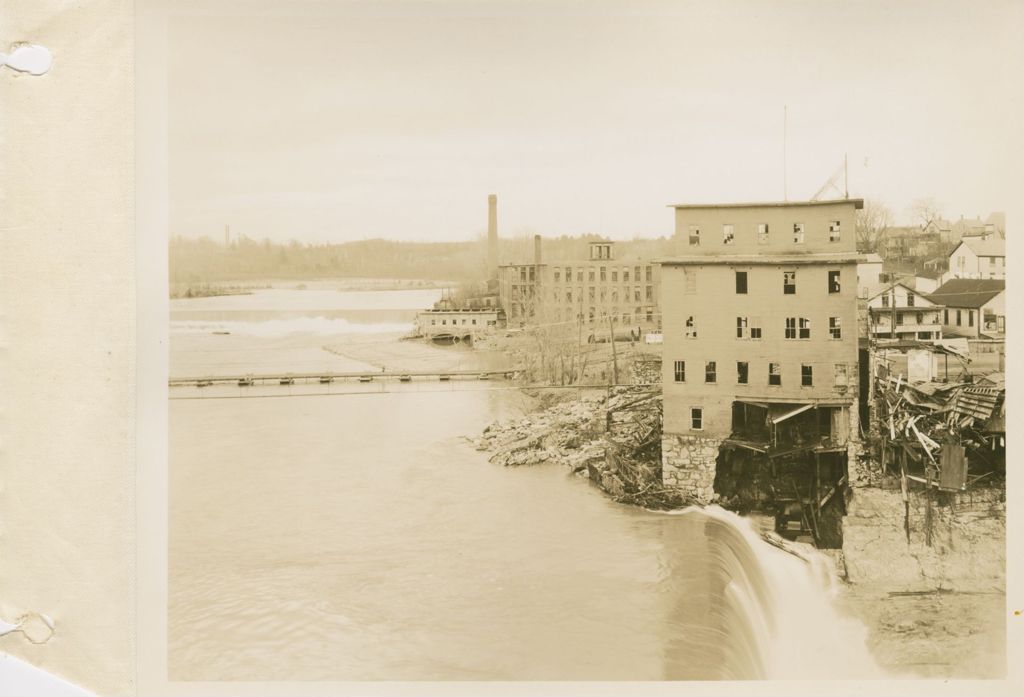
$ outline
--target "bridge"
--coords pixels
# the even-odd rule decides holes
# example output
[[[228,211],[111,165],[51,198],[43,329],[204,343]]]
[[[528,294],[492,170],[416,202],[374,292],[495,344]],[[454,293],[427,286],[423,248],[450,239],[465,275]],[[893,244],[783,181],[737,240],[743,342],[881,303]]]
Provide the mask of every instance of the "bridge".
[[[189,377],[175,377],[168,380],[169,387],[203,387],[215,385],[236,385],[242,387],[258,385],[326,384],[337,382],[351,382],[366,383],[379,381],[392,382],[472,380],[513,379],[519,371],[514,369],[499,370],[395,371],[330,372],[253,374]]]

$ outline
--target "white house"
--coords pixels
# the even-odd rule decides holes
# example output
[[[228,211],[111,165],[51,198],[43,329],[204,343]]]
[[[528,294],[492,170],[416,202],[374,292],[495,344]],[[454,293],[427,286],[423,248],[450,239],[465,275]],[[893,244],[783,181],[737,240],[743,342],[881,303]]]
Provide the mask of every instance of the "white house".
[[[917,292],[906,283],[898,282],[892,285],[888,284],[877,286],[869,291],[867,303],[868,307],[868,323],[870,334],[874,339],[886,339],[932,341],[942,339],[942,312],[944,308],[928,297]],[[892,329],[895,320],[895,333]]]
[[[996,339],[1005,337],[1005,280],[993,279],[953,279],[945,283],[928,297],[935,303],[943,306],[943,331],[950,335],[972,338],[991,338]]]
[[[877,286],[880,281],[880,275],[882,271],[883,259],[880,255],[872,253],[865,255],[864,260],[857,264],[858,297],[867,299],[869,290]]]
[[[954,279],[1005,279],[1005,241],[996,234],[964,237],[949,256],[948,277]]]

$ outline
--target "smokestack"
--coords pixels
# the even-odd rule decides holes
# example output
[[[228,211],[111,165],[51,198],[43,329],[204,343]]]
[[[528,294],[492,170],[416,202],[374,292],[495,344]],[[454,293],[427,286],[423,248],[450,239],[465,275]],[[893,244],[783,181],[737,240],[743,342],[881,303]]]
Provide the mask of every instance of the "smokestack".
[[[534,264],[537,268],[537,273],[539,278],[539,267],[541,264],[542,257],[541,256],[541,237],[539,234],[534,236]]]
[[[498,276],[498,241],[497,218],[497,199],[496,195],[492,194],[488,196],[488,231],[487,250],[488,278],[496,280]]]

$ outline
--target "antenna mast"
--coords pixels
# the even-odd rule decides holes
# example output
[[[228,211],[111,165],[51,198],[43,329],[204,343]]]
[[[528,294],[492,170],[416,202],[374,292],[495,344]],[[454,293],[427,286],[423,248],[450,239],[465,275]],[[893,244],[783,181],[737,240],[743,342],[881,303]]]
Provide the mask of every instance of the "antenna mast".
[[[787,158],[787,132],[788,110],[788,105],[784,105],[784,109],[783,156],[784,182],[784,201],[788,201],[788,181]]]

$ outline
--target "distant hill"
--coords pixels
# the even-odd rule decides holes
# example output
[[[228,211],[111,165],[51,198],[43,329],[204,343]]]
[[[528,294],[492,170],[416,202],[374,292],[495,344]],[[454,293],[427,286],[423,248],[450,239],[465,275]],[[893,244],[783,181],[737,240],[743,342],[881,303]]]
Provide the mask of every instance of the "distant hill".
[[[205,237],[197,239],[174,237],[169,244],[169,279],[172,284],[269,279],[296,279],[361,277],[444,280],[476,282],[486,280],[486,248],[483,240],[459,242],[402,242],[377,239],[334,244],[315,244],[259,242],[243,237],[225,245]],[[595,236],[544,238],[542,245],[542,262],[554,262],[585,258],[588,252],[587,242],[604,239]],[[668,254],[669,242],[663,238],[615,242],[616,259],[656,258]],[[499,257],[502,264],[530,262],[533,258],[533,239],[526,237],[500,240]]]

